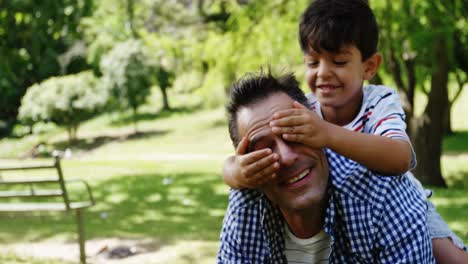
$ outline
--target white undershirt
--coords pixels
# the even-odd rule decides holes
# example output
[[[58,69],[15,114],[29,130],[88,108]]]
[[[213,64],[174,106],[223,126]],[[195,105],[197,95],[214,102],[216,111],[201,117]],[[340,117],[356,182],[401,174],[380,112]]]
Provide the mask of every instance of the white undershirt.
[[[328,263],[329,256],[331,243],[331,237],[326,233],[322,230],[311,238],[303,239],[296,237],[290,230],[286,223],[285,225],[285,253],[288,263],[288,264],[321,263]]]

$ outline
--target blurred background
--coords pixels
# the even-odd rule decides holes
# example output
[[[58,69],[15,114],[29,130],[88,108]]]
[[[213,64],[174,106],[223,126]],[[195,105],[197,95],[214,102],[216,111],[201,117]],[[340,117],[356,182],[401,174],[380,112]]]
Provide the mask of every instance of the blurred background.
[[[224,107],[230,83],[247,73],[269,65],[276,72],[294,71],[306,92],[303,60],[297,38],[300,15],[310,1],[302,0],[62,0],[58,1],[0,0],[0,166],[21,166],[51,161],[52,150],[66,151],[62,165],[65,176],[84,179],[91,184],[97,204],[87,211],[86,221],[88,256],[96,263],[214,263],[220,229],[227,202],[228,189],[222,182],[221,173],[222,161],[234,150],[229,140]],[[407,116],[408,130],[417,154],[418,164],[414,174],[429,188],[435,191],[431,199],[450,226],[464,241],[468,241],[468,94],[466,87],[468,80],[468,2],[464,0],[369,0],[380,27],[379,50],[384,58],[382,66],[373,81],[398,89]],[[0,252],[0,263],[60,263],[76,261],[76,257],[66,258],[75,247],[76,231],[72,216],[61,213],[32,214],[28,216],[0,213],[0,242],[10,246]],[[110,260],[100,256],[102,251],[121,246],[138,248],[140,253],[130,257]],[[30,177],[27,172],[19,172],[18,177]],[[54,252],[46,254],[46,248],[52,248]]]

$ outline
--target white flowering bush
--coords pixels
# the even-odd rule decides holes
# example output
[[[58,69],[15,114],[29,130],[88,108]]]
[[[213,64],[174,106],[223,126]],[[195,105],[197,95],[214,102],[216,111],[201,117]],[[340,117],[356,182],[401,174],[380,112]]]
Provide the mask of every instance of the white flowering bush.
[[[29,125],[40,121],[50,121],[60,126],[66,127],[69,137],[70,142],[76,139],[76,136],[79,125],[84,121],[94,116],[105,105],[109,98],[108,91],[97,85],[97,81],[92,72],[87,71],[77,74],[50,78],[39,84],[35,84],[29,88],[23,98],[19,112],[19,119],[24,123]]]
[[[135,123],[137,111],[139,106],[145,103],[150,93],[151,86],[153,81],[156,67],[150,55],[140,40],[131,39],[124,42],[116,44],[112,50],[104,56],[100,64],[100,68],[103,75],[101,79],[101,85],[111,92],[115,100],[113,104],[122,109],[131,109],[133,112]]]

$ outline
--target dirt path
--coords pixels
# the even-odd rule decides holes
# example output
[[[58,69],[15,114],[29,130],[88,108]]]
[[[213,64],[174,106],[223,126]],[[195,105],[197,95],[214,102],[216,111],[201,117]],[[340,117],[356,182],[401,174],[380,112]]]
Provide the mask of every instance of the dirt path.
[[[111,238],[107,239],[98,239],[88,240],[86,244],[87,262],[93,264],[147,264],[179,263],[181,264],[196,263],[214,263],[216,252],[218,246],[217,242],[199,241],[181,241],[171,245],[162,245],[157,241],[148,239],[136,240],[126,239]],[[51,241],[42,241],[44,242],[24,243],[18,243],[6,245],[2,245],[0,252],[11,252],[18,256],[27,257],[31,257],[35,259],[53,259],[66,261],[72,263],[77,263],[79,256],[78,246],[75,242]],[[128,253],[132,254],[129,256],[124,256]],[[117,258],[118,254],[122,258]]]

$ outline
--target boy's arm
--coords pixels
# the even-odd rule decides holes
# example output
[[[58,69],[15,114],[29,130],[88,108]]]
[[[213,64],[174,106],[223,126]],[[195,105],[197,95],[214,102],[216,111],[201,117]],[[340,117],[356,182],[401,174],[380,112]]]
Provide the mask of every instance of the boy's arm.
[[[384,175],[400,175],[409,170],[412,156],[411,151],[411,146],[404,140],[388,138],[383,136],[367,134],[351,131],[320,119],[316,114],[295,101],[293,109],[281,111],[275,114],[275,120],[271,122],[272,129],[274,133],[283,134],[283,138],[288,141],[302,143],[315,148],[321,148],[326,147],[369,168],[369,169]]]
[[[411,146],[407,141],[400,139],[394,139],[382,136],[361,133],[349,130],[327,122],[321,121],[326,123],[328,136],[326,141],[327,147],[342,155],[347,157],[365,166],[371,170],[383,175],[401,175],[409,170],[411,161]]]
[[[278,155],[274,153],[268,148],[247,153],[248,143],[248,139],[244,137],[240,142],[236,150],[236,154],[228,157],[225,162],[223,168],[223,179],[226,184],[234,189],[251,188],[256,188],[262,186],[270,180],[276,178],[276,172],[279,167],[278,159]]]

